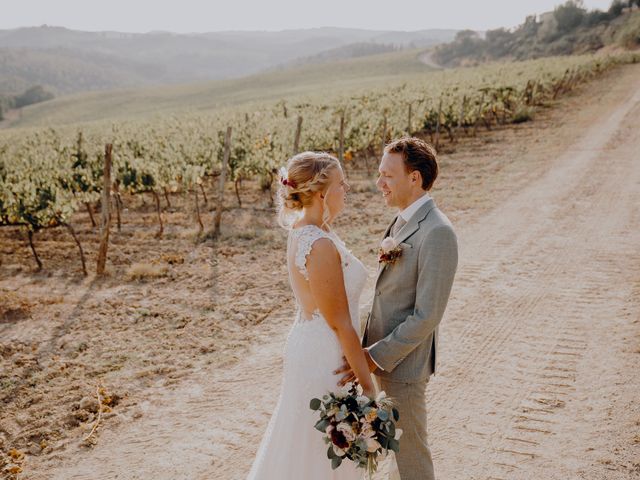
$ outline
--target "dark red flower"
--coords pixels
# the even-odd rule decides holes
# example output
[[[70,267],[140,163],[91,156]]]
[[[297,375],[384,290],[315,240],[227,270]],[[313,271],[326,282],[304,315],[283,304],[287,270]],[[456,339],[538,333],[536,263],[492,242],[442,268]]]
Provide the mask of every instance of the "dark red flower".
[[[340,448],[342,449],[346,449],[350,446],[349,445],[343,433],[334,428],[335,429],[332,429],[330,434],[333,445],[334,444]]]
[[[297,184],[293,181],[283,177],[281,177],[281,183],[286,186],[290,186],[292,188],[296,188]]]

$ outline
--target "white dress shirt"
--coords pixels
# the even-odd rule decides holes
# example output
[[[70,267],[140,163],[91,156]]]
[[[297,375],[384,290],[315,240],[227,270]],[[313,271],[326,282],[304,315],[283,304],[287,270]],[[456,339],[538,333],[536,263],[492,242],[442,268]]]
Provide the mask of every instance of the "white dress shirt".
[[[431,198],[428,192],[424,194],[424,195],[420,197],[407,207],[398,214],[404,221],[408,223],[413,216],[420,208],[423,205]]]
[[[416,213],[431,197],[429,193],[425,193],[425,194],[417,199],[407,207],[401,211],[397,216],[400,217],[407,223]],[[373,362],[380,370],[384,370],[375,360],[372,356],[371,358]]]

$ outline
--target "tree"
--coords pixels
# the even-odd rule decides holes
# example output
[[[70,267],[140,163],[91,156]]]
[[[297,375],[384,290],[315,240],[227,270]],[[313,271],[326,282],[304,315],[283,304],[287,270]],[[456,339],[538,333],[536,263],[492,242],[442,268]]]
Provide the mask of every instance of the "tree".
[[[26,90],[23,94],[16,96],[14,100],[14,104],[15,108],[19,108],[51,99],[55,96],[50,92],[46,91],[42,86],[38,85]]]
[[[531,15],[526,17],[525,22],[517,28],[514,34],[520,39],[535,38],[540,24],[537,20],[536,15]]]
[[[462,30],[457,33],[453,43],[456,52],[456,56],[472,56],[481,53],[483,43],[476,32],[472,30]]]
[[[582,24],[587,14],[586,10],[583,6],[582,0],[568,0],[568,1],[554,9],[554,16],[557,22],[558,33],[562,35],[570,32],[574,30]]]
[[[614,0],[611,5],[608,11],[609,15],[611,18],[615,18],[621,15],[623,11],[626,6],[626,2],[622,0]]]
[[[514,34],[503,28],[487,31],[485,37],[486,51],[489,56],[495,58],[500,58],[510,53],[513,40]]]

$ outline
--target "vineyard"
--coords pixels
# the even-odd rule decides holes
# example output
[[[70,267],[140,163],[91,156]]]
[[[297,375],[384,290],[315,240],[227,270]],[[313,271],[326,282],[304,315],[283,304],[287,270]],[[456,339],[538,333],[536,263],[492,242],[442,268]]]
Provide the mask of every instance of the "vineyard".
[[[97,273],[104,272],[111,218],[119,230],[127,220],[124,214],[128,200],[134,195],[148,196],[156,208],[158,238],[164,231],[162,204],[170,208],[172,195],[181,194],[192,199],[194,222],[203,238],[215,237],[220,233],[225,185],[231,185],[238,205],[242,206],[244,189],[257,184],[272,203],[277,168],[293,153],[305,150],[322,150],[334,153],[348,170],[361,170],[370,176],[375,170],[375,157],[389,139],[408,134],[426,136],[438,147],[477,134],[478,130],[529,120],[537,107],[548,104],[576,86],[622,63],[637,62],[640,57],[635,53],[608,57],[584,56],[556,58],[442,71],[409,76],[408,81],[362,90],[356,96],[340,93],[312,96],[301,96],[222,109],[213,113],[176,114],[147,120],[97,123],[50,128],[9,130],[0,134],[0,226],[24,228],[37,268],[44,267],[37,250],[37,232],[46,228],[64,227],[75,240],[83,272],[88,274],[82,246],[70,221],[75,212],[85,208],[94,227],[100,226],[100,251]],[[217,206],[213,225],[201,217],[202,205],[210,202]]]

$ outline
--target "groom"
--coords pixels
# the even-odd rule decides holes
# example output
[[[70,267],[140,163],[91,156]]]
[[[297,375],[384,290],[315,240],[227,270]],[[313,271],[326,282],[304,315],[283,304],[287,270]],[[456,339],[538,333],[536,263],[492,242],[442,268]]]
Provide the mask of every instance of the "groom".
[[[427,440],[427,417],[425,391],[429,377],[436,372],[436,352],[438,341],[438,327],[446,307],[457,266],[458,256],[457,238],[449,220],[437,207],[428,193],[439,173],[434,147],[419,138],[402,138],[387,145],[379,167],[378,189],[382,192],[386,205],[397,209],[399,213],[386,231],[384,237],[392,236],[401,249],[400,256],[392,262],[380,262],[375,287],[375,295],[364,332],[363,343],[370,369],[376,376],[381,389],[394,399],[400,413],[400,419],[397,426],[403,430],[397,461],[401,480],[431,480],[435,478],[431,454]],[[347,372],[342,383],[354,378],[346,365],[335,373]]]

